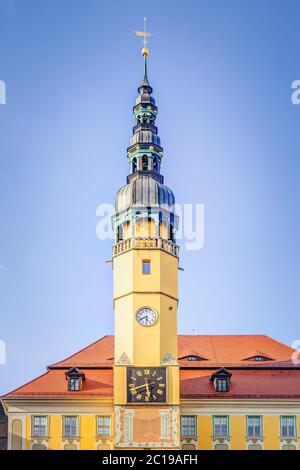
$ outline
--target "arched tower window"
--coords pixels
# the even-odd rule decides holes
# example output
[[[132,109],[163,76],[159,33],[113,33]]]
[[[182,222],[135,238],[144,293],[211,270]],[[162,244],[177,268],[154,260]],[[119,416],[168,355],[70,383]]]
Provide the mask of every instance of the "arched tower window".
[[[157,157],[154,157],[153,160],[153,169],[154,171],[158,171],[158,161]]]
[[[142,158],[142,170],[144,171],[148,170],[148,158],[145,154]]]
[[[137,163],[136,158],[134,158],[131,163],[131,170],[133,174],[136,170],[137,168]]]
[[[176,240],[175,239],[175,231],[173,225],[170,224],[170,236],[169,238],[174,244]]]
[[[123,240],[123,226],[121,223],[117,228],[117,238],[116,236],[117,240],[116,239],[117,243]]]

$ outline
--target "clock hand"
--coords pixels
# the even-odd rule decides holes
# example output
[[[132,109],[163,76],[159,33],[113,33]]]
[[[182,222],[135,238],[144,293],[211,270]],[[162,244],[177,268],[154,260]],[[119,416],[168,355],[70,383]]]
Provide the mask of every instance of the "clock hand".
[[[143,384],[139,386],[134,387],[130,387],[130,390],[136,390],[141,388],[146,387],[150,385],[154,384],[154,382],[146,384]]]
[[[147,396],[149,397],[151,394],[149,387],[149,383],[145,377],[146,392]]]
[[[144,315],[146,316],[140,318],[140,320],[148,319],[148,315]]]

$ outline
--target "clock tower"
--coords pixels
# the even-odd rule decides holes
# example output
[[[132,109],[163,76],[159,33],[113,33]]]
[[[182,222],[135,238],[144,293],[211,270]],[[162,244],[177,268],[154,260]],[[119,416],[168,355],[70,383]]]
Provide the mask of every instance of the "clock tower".
[[[114,361],[115,446],[126,448],[179,448],[179,367],[177,361],[178,257],[178,247],[175,240],[177,220],[174,210],[175,199],[172,191],[165,185],[161,170],[163,151],[155,122],[158,111],[148,79],[147,66],[148,49],[145,43],[142,52],[144,60],[144,78],[138,90],[138,95],[133,111],[136,122],[127,152],[130,173],[127,177],[127,184],[117,192],[113,222],[115,237],[112,260],[114,283],[115,336]],[[150,33],[144,32],[138,35],[143,35],[145,40]]]

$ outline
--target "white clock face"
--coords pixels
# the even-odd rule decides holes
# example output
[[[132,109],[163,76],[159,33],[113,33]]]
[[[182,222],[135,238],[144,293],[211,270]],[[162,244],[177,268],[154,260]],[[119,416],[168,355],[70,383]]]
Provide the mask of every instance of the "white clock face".
[[[158,316],[156,311],[148,307],[145,307],[141,309],[136,313],[136,318],[138,322],[139,323],[143,326],[150,326],[155,324],[157,320]]]

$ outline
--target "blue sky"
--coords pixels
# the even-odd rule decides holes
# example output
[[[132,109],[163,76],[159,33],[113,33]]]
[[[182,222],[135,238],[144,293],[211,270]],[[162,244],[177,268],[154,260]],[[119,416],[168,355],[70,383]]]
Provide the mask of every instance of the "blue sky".
[[[0,107],[0,316],[0,340],[5,341],[7,349],[7,365],[0,365],[0,393],[4,393],[43,372],[46,365],[63,358],[102,336],[113,332],[112,285],[111,265],[104,263],[111,255],[111,240],[101,241],[96,238],[96,209],[99,203],[113,203],[116,190],[124,184],[127,171],[126,150],[133,123],[132,109],[142,74],[140,42],[131,31],[142,27],[143,16],[147,14],[152,35],[149,77],[159,109],[158,124],[165,155],[162,173],[180,203],[203,203],[205,207],[205,245],[200,252],[182,250],[180,263],[186,271],[180,273],[179,332],[189,334],[266,333],[288,344],[300,338],[299,323],[299,227],[299,141],[300,107],[291,103],[291,82],[300,78],[299,59],[299,2],[271,0],[185,1],[153,1],[149,4],[138,1],[64,0],[0,0],[0,77],[7,85],[7,104]]]

